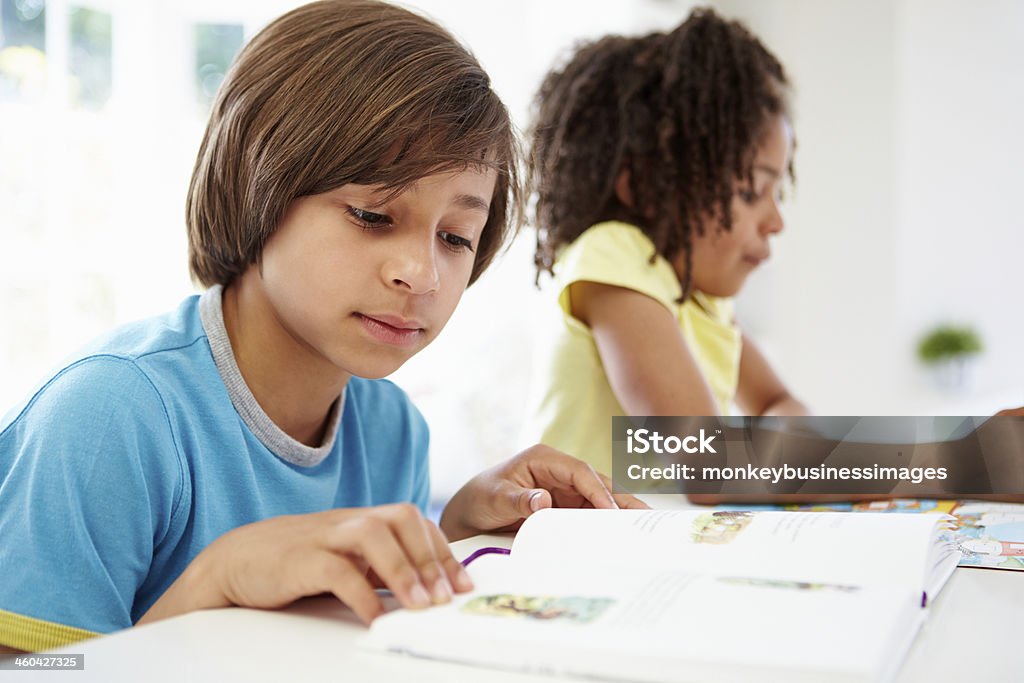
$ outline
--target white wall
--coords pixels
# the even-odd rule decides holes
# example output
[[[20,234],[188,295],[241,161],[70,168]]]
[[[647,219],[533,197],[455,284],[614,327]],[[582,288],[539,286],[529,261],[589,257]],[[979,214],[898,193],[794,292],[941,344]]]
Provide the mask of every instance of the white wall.
[[[900,43],[899,214],[901,263],[912,265],[900,272],[900,316],[904,322],[899,331],[903,338],[941,319],[967,320],[981,329],[987,349],[980,359],[976,381],[978,392],[1024,404],[1024,175],[1024,2],[1002,0],[967,3],[950,0],[910,0],[902,4],[899,19]],[[916,390],[923,385],[919,374],[904,372],[902,380]]]
[[[782,59],[795,84],[798,189],[787,212],[788,230],[778,241],[779,258],[756,276],[741,298],[740,312],[749,328],[761,338],[792,386],[819,412],[828,414],[983,413],[1010,402],[1024,403],[1024,359],[1018,350],[1023,336],[1021,255],[1024,251],[1024,219],[1018,207],[1020,173],[1016,165],[1024,150],[1019,121],[1024,119],[1024,4],[1017,2],[798,0],[734,0],[718,4],[723,10],[744,19]],[[916,341],[930,326],[946,321],[970,323],[980,331],[988,350],[981,356],[972,388],[958,394],[939,393],[914,359]]]
[[[819,412],[841,414],[872,413],[880,409],[874,398],[881,378],[892,374],[896,360],[888,331],[895,325],[890,275],[897,271],[897,256],[892,246],[895,240],[897,87],[893,66],[896,54],[895,4],[886,0],[819,2],[784,0],[770,3],[730,2],[722,10],[743,19],[783,63],[794,86],[797,186],[786,208],[787,231],[775,241],[776,258],[751,280],[741,296],[740,320],[763,345],[795,392]]]

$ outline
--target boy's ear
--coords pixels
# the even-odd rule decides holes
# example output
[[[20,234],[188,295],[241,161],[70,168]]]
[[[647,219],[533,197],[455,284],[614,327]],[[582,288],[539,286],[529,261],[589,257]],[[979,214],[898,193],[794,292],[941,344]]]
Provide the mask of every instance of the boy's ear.
[[[616,178],[615,187],[616,198],[626,207],[633,208],[634,205],[630,182],[631,176],[628,166],[623,165]]]

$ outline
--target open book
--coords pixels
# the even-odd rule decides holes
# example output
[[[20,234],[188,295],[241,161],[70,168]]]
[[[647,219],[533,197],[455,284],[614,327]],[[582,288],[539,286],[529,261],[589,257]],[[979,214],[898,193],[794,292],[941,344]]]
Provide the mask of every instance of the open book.
[[[881,681],[894,676],[923,619],[924,605],[938,593],[956,566],[960,554],[946,536],[947,516],[793,512],[544,510],[530,517],[517,534],[510,556],[484,555],[469,567],[477,588],[446,605],[421,611],[398,610],[375,620],[365,643],[389,651],[503,668],[636,681]]]

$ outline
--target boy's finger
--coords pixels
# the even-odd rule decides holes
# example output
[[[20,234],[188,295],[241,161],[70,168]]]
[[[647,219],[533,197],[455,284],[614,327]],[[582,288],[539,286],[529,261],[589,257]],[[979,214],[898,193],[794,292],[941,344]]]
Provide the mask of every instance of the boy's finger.
[[[349,559],[330,552],[322,552],[321,591],[333,593],[340,601],[349,606],[364,623],[369,624],[384,611],[380,599],[367,579]]]
[[[588,464],[571,456],[556,452],[550,452],[532,463],[531,471],[547,476],[539,477],[537,484],[545,488],[571,488],[586,499],[597,509],[618,509],[617,504],[609,489],[595,470]]]
[[[639,509],[644,510],[651,509],[648,504],[636,497],[630,494],[613,494],[614,497],[620,509]]]
[[[429,606],[432,602],[429,592],[422,582],[417,568],[396,537],[390,522],[370,513],[352,518],[332,527],[327,537],[328,548],[336,552],[355,555],[363,558],[385,585],[399,600],[404,607],[416,609]]]
[[[620,509],[650,509],[650,506],[638,498],[629,493],[614,493],[614,488],[612,480],[607,476],[602,473],[597,473],[608,490],[612,492],[613,497]]]
[[[438,543],[430,528],[436,529],[432,523],[425,519],[416,507],[410,504],[400,504],[381,507],[381,512],[388,520],[399,542],[419,573],[421,581],[430,594],[433,603],[438,604],[449,602],[454,594],[454,590],[443,560],[447,555],[456,565],[446,542]]]
[[[554,506],[550,492],[542,488],[523,488],[507,482],[500,496],[507,502],[509,509],[508,518],[514,520],[528,517],[536,511]]]
[[[452,553],[447,539],[437,526],[428,521],[427,524],[437,557],[443,567],[451,586],[458,592],[466,592],[473,589],[473,584],[471,579],[462,564],[456,559]]]

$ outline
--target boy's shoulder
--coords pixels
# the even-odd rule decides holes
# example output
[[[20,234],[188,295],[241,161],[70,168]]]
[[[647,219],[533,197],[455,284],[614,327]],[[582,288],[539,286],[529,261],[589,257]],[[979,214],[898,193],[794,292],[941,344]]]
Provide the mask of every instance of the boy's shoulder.
[[[134,395],[138,400],[140,391],[151,395],[159,402],[158,392],[167,385],[165,379],[171,375],[182,375],[180,383],[187,384],[199,369],[193,358],[180,358],[172,352],[180,351],[187,355],[195,352],[209,354],[208,350],[198,347],[197,342],[205,339],[197,308],[198,297],[194,296],[185,300],[177,309],[161,315],[123,325],[94,340],[60,363],[0,421],[1,431],[31,407],[63,410],[75,406],[80,410],[97,410],[102,405],[124,401]],[[152,402],[143,400],[135,406],[139,409]]]
[[[92,341],[73,357],[72,363],[91,356],[110,356],[136,361],[153,354],[186,348],[205,338],[206,334],[199,315],[199,295],[187,297],[176,309],[163,314],[125,324],[118,327]]]

